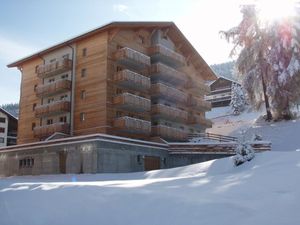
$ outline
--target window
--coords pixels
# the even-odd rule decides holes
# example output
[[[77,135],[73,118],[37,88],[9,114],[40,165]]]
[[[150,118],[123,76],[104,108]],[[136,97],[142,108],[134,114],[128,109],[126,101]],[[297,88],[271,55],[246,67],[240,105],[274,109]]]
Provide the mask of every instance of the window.
[[[69,54],[66,54],[61,57],[64,59],[69,59]]]
[[[35,71],[37,74],[39,66],[38,64],[35,68]]]
[[[0,123],[5,123],[6,122],[6,118],[2,117],[0,117]]]
[[[117,88],[116,90],[116,94],[122,94],[123,90],[122,92],[122,89]]]
[[[34,91],[36,91],[38,85],[36,83],[34,86]]]
[[[0,143],[4,143],[4,138],[2,137],[0,137]]]
[[[0,128],[0,133],[5,133],[5,128],[1,127]]]
[[[161,34],[163,35],[162,36],[161,35],[162,39],[168,40],[168,37],[165,32]]]
[[[143,159],[142,155],[137,155],[137,162],[140,166],[142,163],[142,159]]]
[[[86,117],[85,119],[85,113],[80,113],[80,120],[81,122],[85,121]]]
[[[67,100],[68,99],[68,95],[62,95],[61,97],[60,95],[60,100]]]
[[[118,72],[122,71],[122,68],[119,66],[116,67],[116,72]]]
[[[120,111],[116,111],[116,117],[122,117],[122,112]]]
[[[145,42],[145,38],[143,36],[139,35],[138,38],[138,42],[142,44],[146,43]]]
[[[34,111],[37,105],[35,102],[32,107],[33,112]]]
[[[48,104],[52,103],[53,101],[54,103],[54,98],[49,98],[48,100]]]
[[[52,59],[51,58],[50,63],[52,63],[56,61],[55,57],[54,59]]]
[[[53,119],[48,119],[47,121],[47,125],[49,125],[53,124]]]
[[[65,74],[61,76],[61,79],[68,79],[68,74]]]
[[[87,91],[83,90],[81,92],[80,98],[81,96],[81,99],[85,99],[86,97],[86,92]]]
[[[34,123],[32,123],[32,129],[33,131],[36,126],[36,124]]]
[[[87,48],[83,48],[82,51],[82,55],[84,58],[87,54]]]
[[[67,121],[67,117],[66,116],[62,116],[61,118],[60,116],[60,122],[62,123],[66,123]]]
[[[34,158],[28,157],[24,158],[19,160],[19,168],[32,168],[34,165]]]
[[[48,80],[49,83],[53,83],[55,80],[55,78],[52,78]]]
[[[86,77],[86,69],[84,68],[82,69],[81,70],[81,77]]]

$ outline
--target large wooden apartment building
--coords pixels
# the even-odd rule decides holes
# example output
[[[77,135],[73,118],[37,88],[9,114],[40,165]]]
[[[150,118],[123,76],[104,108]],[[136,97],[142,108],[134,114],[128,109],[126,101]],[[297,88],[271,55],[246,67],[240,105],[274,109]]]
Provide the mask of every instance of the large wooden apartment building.
[[[175,25],[171,22],[113,22],[64,42],[12,63],[7,67],[18,67],[22,74],[19,123],[18,128],[18,144],[29,143],[47,139],[97,133],[102,133],[141,139],[150,140],[159,137],[166,140],[181,141],[187,139],[188,133],[201,132],[207,127],[211,126],[211,122],[205,118],[205,111],[209,111],[212,105],[204,100],[204,95],[208,94],[209,88],[205,85],[205,81],[217,79],[210,68]]]

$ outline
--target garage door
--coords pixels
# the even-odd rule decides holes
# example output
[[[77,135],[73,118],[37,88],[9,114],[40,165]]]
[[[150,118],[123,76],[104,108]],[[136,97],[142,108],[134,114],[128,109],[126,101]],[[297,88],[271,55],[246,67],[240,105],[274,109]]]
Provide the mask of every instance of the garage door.
[[[160,169],[160,157],[149,156],[145,156],[144,159],[144,170],[146,171]]]

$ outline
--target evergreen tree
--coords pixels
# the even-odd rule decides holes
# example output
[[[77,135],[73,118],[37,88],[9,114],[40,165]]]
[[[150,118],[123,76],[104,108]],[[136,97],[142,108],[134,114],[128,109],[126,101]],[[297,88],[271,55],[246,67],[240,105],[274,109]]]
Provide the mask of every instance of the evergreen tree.
[[[230,105],[233,111],[234,115],[238,115],[244,110],[246,103],[245,95],[242,88],[239,84],[235,83],[232,84],[231,93],[231,100]]]
[[[299,43],[300,31],[300,13],[296,13],[295,16],[291,16],[283,20],[268,22],[261,21],[258,16],[259,12],[255,5],[245,5],[240,9],[243,16],[241,23],[236,27],[222,33],[228,41],[234,42],[234,47],[230,55],[239,54],[235,64],[239,74],[243,76],[243,84],[244,88],[247,93],[250,103],[258,107],[263,100],[266,103],[267,119],[270,120],[273,114],[274,119],[291,118],[290,108],[299,98],[299,88],[296,88],[300,82],[300,47]],[[299,9],[295,5],[295,11]]]

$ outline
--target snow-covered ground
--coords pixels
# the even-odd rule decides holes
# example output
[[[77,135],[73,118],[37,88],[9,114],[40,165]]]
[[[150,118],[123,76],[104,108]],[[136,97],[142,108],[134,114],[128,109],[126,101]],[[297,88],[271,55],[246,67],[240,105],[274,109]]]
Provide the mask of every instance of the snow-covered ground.
[[[259,112],[248,110],[237,116],[232,115],[230,107],[220,107],[218,108],[213,108],[212,111],[207,113],[207,117],[213,121],[213,127],[207,130],[208,132],[225,135],[240,137],[242,129],[246,131],[246,139],[251,140],[254,134],[258,134],[262,136],[264,140],[272,142],[272,151],[295,151],[296,149],[300,149],[300,141],[299,137],[300,127],[300,118],[293,120],[289,121],[273,122],[268,123],[266,122],[259,122],[258,118],[265,112],[260,110]]]
[[[154,225],[158,224],[171,225],[215,224],[230,225],[236,224],[251,225],[255,224],[260,225],[300,225],[299,211],[300,207],[300,143],[299,138],[300,120],[275,123],[260,123],[256,121],[260,114],[255,112],[246,112],[239,116],[232,116],[226,108],[219,108],[217,112],[212,112],[215,124],[211,132],[230,135],[239,134],[240,129],[247,129],[247,136],[257,133],[261,134],[265,140],[273,140],[272,151],[258,154],[253,160],[238,167],[233,166],[232,158],[219,159],[189,166],[165,170],[160,170],[148,172],[120,174],[68,175],[31,176],[0,178],[0,225],[15,225],[24,224],[37,225],[84,224],[91,225],[95,224],[114,225],[124,224],[137,225]]]
[[[292,152],[269,152],[257,154],[253,160],[238,167],[234,167],[231,158],[226,158],[179,168],[140,173],[122,174],[68,175],[32,176],[4,178],[0,179],[0,225],[28,224],[32,225],[65,224],[80,225],[107,224],[154,225],[158,224],[169,225],[218,224],[227,225],[239,224],[248,225],[264,225],[268,224],[277,225],[295,225],[300,224],[299,210],[300,206],[300,151]]]

